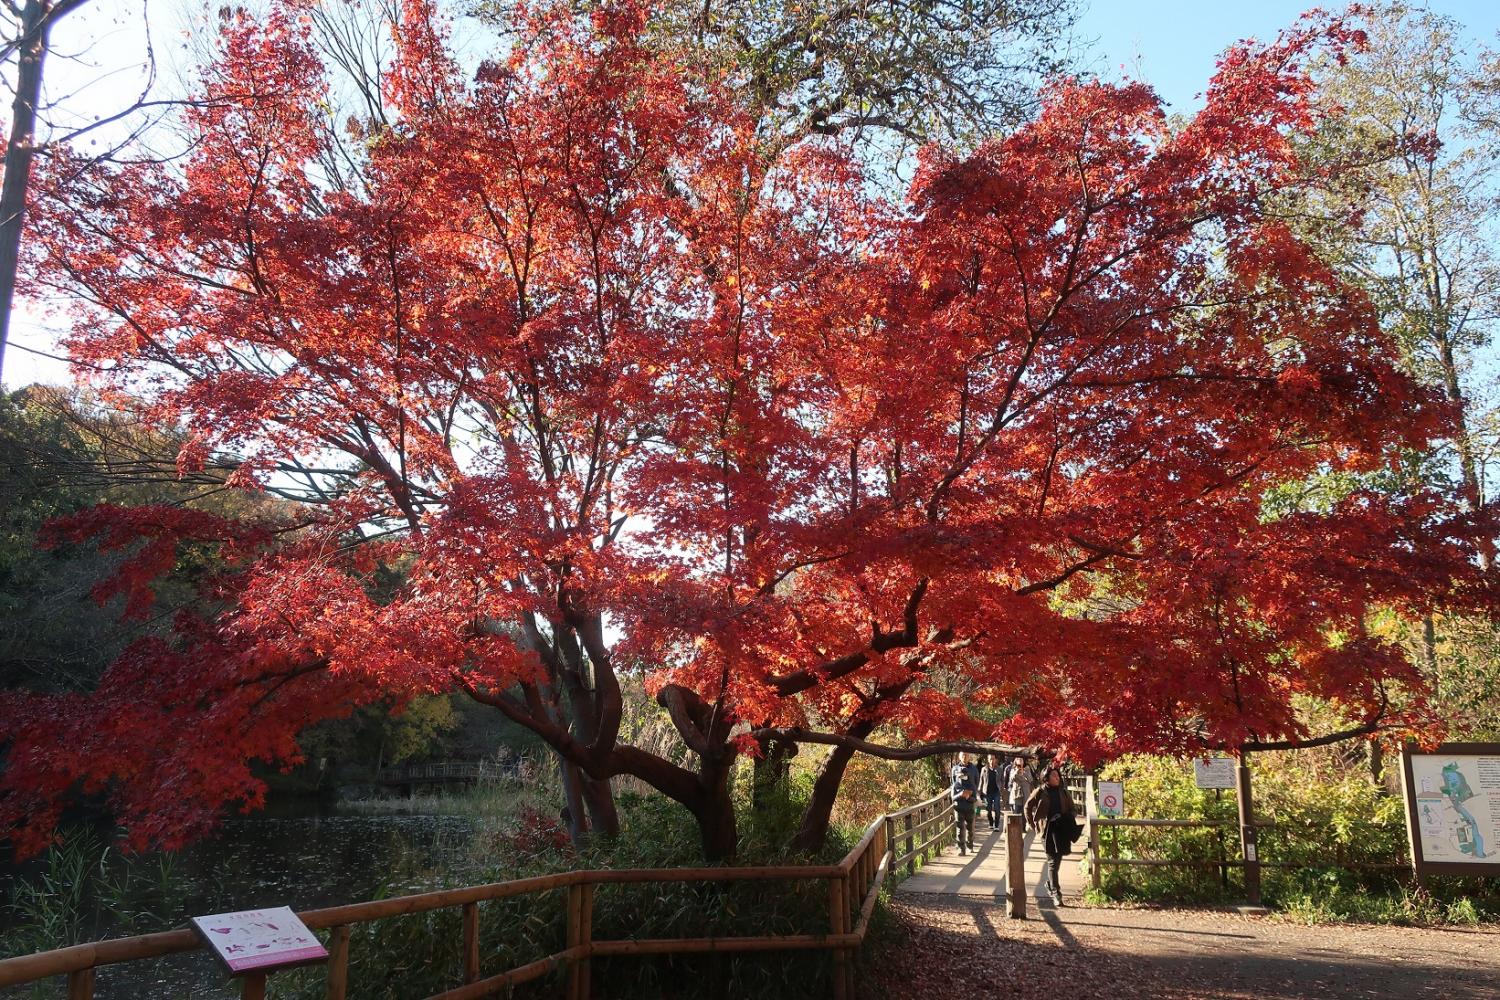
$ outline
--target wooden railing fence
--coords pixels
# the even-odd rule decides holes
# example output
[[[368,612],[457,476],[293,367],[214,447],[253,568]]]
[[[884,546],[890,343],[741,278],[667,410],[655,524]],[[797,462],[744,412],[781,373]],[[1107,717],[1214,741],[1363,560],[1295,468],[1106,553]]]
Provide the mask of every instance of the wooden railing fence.
[[[1332,867],[1358,871],[1410,871],[1410,864],[1405,862],[1369,862],[1349,859],[1341,842],[1336,839],[1325,843],[1324,854],[1315,861],[1307,860],[1267,859],[1262,855],[1269,841],[1257,838],[1259,849],[1253,861],[1230,856],[1231,842],[1239,849],[1240,824],[1235,820],[1130,818],[1098,816],[1092,778],[1085,778],[1088,786],[1083,793],[1089,813],[1087,858],[1092,888],[1102,888],[1103,868],[1110,867],[1196,868],[1216,871],[1227,889],[1229,870],[1251,867],[1258,869],[1303,870]],[[1132,829],[1173,829],[1215,832],[1213,856],[1160,858],[1156,857],[1120,857],[1118,831]],[[1255,819],[1251,824],[1258,831],[1291,830],[1293,825],[1276,821]],[[1302,830],[1310,836],[1328,832],[1313,826],[1302,826]],[[1379,824],[1366,824],[1373,830]],[[1103,831],[1112,831],[1107,839]]]
[[[461,937],[457,945],[465,985],[435,995],[429,1000],[462,1000],[495,995],[564,967],[567,971],[566,1000],[585,1000],[590,994],[590,958],[598,956],[821,950],[831,954],[833,995],[838,1000],[853,996],[853,954],[863,941],[883,882],[898,864],[912,870],[917,860],[930,855],[953,826],[953,808],[947,792],[874,820],[840,863],[828,865],[601,870],[584,870],[305,911],[298,915],[309,928],[328,930],[327,998],[343,1000],[347,994],[351,926],[370,921],[454,907],[461,908]],[[637,883],[768,881],[822,880],[828,883],[828,928],[823,931],[786,935],[600,940],[593,938],[593,904],[596,890],[602,886]],[[145,960],[201,949],[203,943],[191,928],[90,943],[0,961],[0,987],[33,982],[55,976],[67,976],[69,1000],[93,1000],[96,971],[100,966]],[[566,938],[561,949],[520,967],[485,974],[479,942],[480,902],[566,889]],[[247,975],[242,981],[242,1000],[264,1000],[266,975]]]
[[[534,765],[528,754],[508,759],[455,760],[399,764],[378,769],[374,779],[380,783],[396,784],[491,778],[496,779],[516,779],[527,773]]]

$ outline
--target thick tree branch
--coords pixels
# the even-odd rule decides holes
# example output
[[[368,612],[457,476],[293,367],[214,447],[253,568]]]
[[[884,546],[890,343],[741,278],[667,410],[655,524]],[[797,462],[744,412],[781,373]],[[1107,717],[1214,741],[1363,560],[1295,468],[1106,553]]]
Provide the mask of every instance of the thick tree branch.
[[[819,732],[795,727],[766,727],[752,730],[751,735],[763,742],[772,739],[846,747],[865,754],[887,760],[910,761],[923,759],[940,754],[965,752],[1022,754],[1035,752],[1035,748],[1019,747],[1001,743],[968,741],[943,741],[921,744],[911,747],[892,747],[841,734]]]

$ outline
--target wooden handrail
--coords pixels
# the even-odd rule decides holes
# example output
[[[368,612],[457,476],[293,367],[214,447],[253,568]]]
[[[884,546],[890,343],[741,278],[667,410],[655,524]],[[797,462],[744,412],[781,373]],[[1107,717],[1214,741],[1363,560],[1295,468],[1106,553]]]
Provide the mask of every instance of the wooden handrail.
[[[935,805],[940,807],[922,826],[945,819],[944,793],[911,807],[875,818],[841,861],[832,865],[697,867],[658,869],[583,870],[302,911],[298,915],[310,929],[331,929],[328,996],[333,1000],[343,1000],[346,988],[349,932],[351,924],[451,907],[463,907],[462,955],[466,985],[437,995],[445,1000],[493,995],[566,964],[570,967],[569,998],[581,999],[579,968],[586,970],[589,956],[604,955],[822,949],[840,956],[861,945],[882,884],[894,866],[889,822]],[[613,941],[592,939],[592,888],[606,884],[760,881],[770,880],[822,880],[842,889],[830,894],[833,912],[828,933],[755,937],[718,937]],[[569,940],[565,948],[546,957],[496,975],[479,979],[477,903],[559,889],[569,889]],[[70,996],[88,1000],[93,994],[93,970],[99,966],[148,959],[201,949],[202,940],[187,928],[78,945],[0,961],[0,986],[23,984],[58,975],[70,976]],[[843,959],[834,965],[835,996],[849,996],[852,990],[852,966]],[[252,976],[245,980],[247,997],[264,988],[264,977]],[[849,907],[859,908],[851,927]]]
[[[1118,818],[1095,816],[1090,821],[1103,826],[1193,828],[1215,828],[1220,827],[1239,828],[1239,823],[1234,820],[1189,820]],[[1272,821],[1256,820],[1252,825],[1259,829],[1268,829],[1279,825]]]
[[[1212,868],[1222,870],[1246,867],[1247,862],[1240,858],[1124,858],[1103,856],[1097,833],[1100,827],[1193,829],[1210,830],[1238,829],[1239,824],[1232,820],[1185,820],[1105,817],[1094,815],[1089,817],[1091,830],[1087,853],[1094,889],[1101,888],[1100,871],[1106,867],[1153,867]],[[1313,862],[1267,860],[1263,858],[1255,862],[1259,867],[1286,870],[1304,870],[1328,867],[1355,870],[1409,870],[1409,864],[1401,863],[1339,861],[1326,865]],[[1259,830],[1284,829],[1318,829],[1317,822],[1293,822],[1266,820],[1255,820],[1252,825]],[[1400,825],[1368,822],[1357,825],[1367,828],[1394,828]]]
[[[1132,819],[1097,816],[1090,820],[1101,826],[1130,827],[1191,828],[1197,827],[1209,829],[1221,827],[1238,827],[1238,822],[1227,820],[1178,820],[1156,819]]]
[[[916,813],[922,809],[938,803],[942,800],[950,798],[949,792],[944,791],[924,801],[887,814],[888,818],[895,819],[900,819],[910,814]]]

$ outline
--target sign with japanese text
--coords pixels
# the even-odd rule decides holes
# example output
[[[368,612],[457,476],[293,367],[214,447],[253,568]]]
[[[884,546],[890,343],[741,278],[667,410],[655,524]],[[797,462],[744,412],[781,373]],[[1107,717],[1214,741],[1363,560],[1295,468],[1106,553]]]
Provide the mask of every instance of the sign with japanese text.
[[[219,914],[191,918],[192,925],[232,975],[268,971],[324,961],[328,956],[326,949],[289,907],[282,907]]]
[[[1234,789],[1236,785],[1236,759],[1229,757],[1212,757],[1210,758],[1197,758],[1193,760],[1196,785],[1201,789]]]

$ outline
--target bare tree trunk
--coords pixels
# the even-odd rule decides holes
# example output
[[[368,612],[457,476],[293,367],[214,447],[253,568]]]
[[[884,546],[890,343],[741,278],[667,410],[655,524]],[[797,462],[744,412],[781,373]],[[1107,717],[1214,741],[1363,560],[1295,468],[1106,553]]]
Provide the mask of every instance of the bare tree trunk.
[[[731,727],[727,720],[711,711],[713,707],[688,690],[670,686],[658,695],[658,701],[671,706],[672,720],[696,754],[700,765],[695,772],[635,746],[619,744],[611,732],[606,740],[589,745],[581,742],[536,685],[522,685],[523,699],[490,692],[465,684],[466,691],[479,702],[499,708],[508,718],[541,736],[562,757],[570,820],[582,820],[584,795],[591,795],[603,833],[618,830],[609,778],[630,773],[688,809],[699,823],[705,857],[713,861],[732,859],[737,849],[737,826],[729,780],[737,751],[728,738]],[[602,711],[616,711],[607,702],[620,696],[615,685],[601,704]],[[582,831],[570,828],[575,837]],[[595,791],[586,792],[591,782]]]
[[[1435,686],[1439,667],[1436,654],[1435,624],[1431,615],[1426,615],[1423,621],[1423,633],[1422,637],[1424,662],[1429,675],[1429,679]]]
[[[1455,444],[1458,455],[1464,498],[1470,509],[1476,512],[1484,505],[1484,499],[1470,426],[1467,401],[1464,395],[1451,339],[1444,330],[1433,334],[1437,343],[1440,363],[1443,374],[1443,386],[1446,397],[1458,407],[1458,415]],[[1481,568],[1488,572],[1495,555],[1488,545],[1481,545],[1479,555]]]
[[[1371,740],[1368,744],[1368,761],[1372,785],[1378,790],[1385,790],[1385,775],[1384,746],[1377,740]]]
[[[52,18],[52,5],[44,0],[28,0],[23,10],[18,51],[17,81],[11,131],[5,152],[3,185],[0,189],[0,362],[2,366],[14,297],[21,237],[32,162],[35,149],[35,131],[42,76]]]

